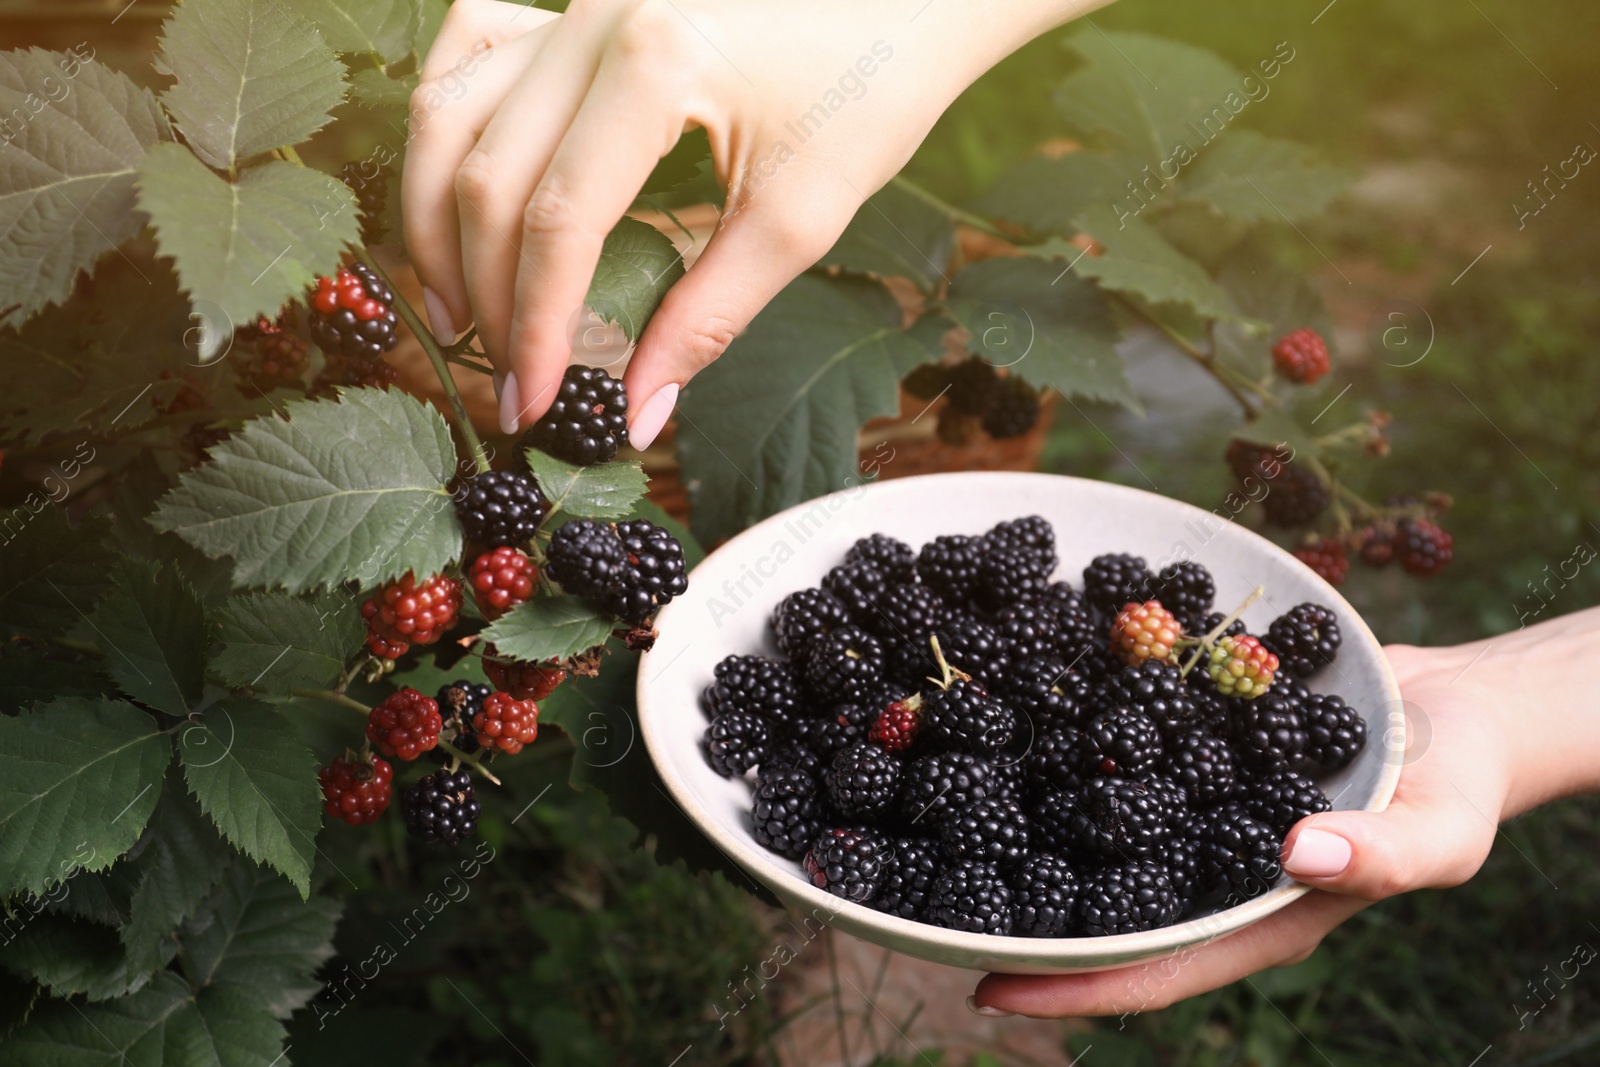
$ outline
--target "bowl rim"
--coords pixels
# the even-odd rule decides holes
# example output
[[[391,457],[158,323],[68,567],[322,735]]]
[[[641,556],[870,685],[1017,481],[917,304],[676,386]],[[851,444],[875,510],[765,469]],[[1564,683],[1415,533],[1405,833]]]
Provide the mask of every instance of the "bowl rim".
[[[1113,955],[1134,962],[1157,958],[1226,937],[1269,916],[1310,892],[1312,887],[1291,881],[1237,906],[1153,930],[1097,937],[1038,938],[957,931],[891,915],[833,895],[779,869],[779,864],[790,862],[759,847],[748,835],[737,836],[705,813],[668,755],[665,733],[672,709],[660,707],[646,685],[650,658],[660,653],[646,652],[641,657],[636,684],[639,729],[654,768],[677,806],[733,863],[791,904],[801,900],[814,913],[828,914],[830,924],[847,908],[850,927],[871,930],[880,943],[912,941],[936,945],[941,953],[1027,967],[1050,966],[1066,971],[1105,969],[1093,960]],[[706,554],[696,571],[716,555],[737,555],[777,525],[826,501],[886,491],[907,492],[913,484],[967,480],[1069,483],[1144,501],[1153,498],[1181,513],[1216,518],[1215,513],[1174,498],[1117,483],[1044,472],[960,471],[932,473],[866,483],[800,502],[751,525]],[[1378,649],[1381,682],[1393,707],[1402,701],[1397,680],[1376,636],[1356,609],[1329,583],[1292,554],[1255,531],[1229,519],[1235,530],[1258,548],[1286,560],[1307,576],[1340,614],[1346,643],[1354,636]],[[1379,778],[1370,801],[1360,810],[1381,811],[1389,805],[1398,785],[1405,754],[1405,741],[1391,732],[1384,740]],[[670,628],[673,604],[662,609],[660,624]]]

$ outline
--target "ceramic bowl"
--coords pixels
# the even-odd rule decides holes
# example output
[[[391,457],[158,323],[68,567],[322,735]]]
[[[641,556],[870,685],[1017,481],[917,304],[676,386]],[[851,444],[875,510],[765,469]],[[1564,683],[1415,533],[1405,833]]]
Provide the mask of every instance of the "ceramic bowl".
[[[1312,679],[1311,689],[1339,694],[1366,716],[1368,743],[1356,762],[1320,782],[1337,809],[1382,810],[1394,793],[1404,752],[1398,688],[1375,636],[1341,595],[1293,556],[1232,520],[1226,509],[1214,513],[1147,492],[1101,482],[1041,474],[984,472],[939,474],[872,483],[816,499],[768,518],[714,550],[690,575],[687,593],[660,612],[660,639],[639,665],[638,704],[641,732],[664,785],[689,818],[742,869],[803,915],[898,952],[949,965],[1012,973],[1071,973],[1111,968],[1165,956],[1256,923],[1310,890],[1286,879],[1263,895],[1240,905],[1160,929],[1126,935],[1054,939],[997,936],[954,931],[886,915],[812,887],[797,863],[765,850],[750,835],[750,780],[719,778],[700,750],[706,723],[699,701],[717,662],[731,653],[777,653],[768,622],[772,609],[789,592],[817,584],[857,538],[879,530],[918,547],[940,533],[980,533],[999,521],[1037,513],[1054,523],[1061,562],[1057,575],[1078,584],[1083,566],[1098,554],[1114,551],[1142,554],[1153,567],[1190,557],[1208,566],[1216,580],[1219,610],[1238,604],[1259,584],[1267,593],[1243,614],[1251,632],[1262,632],[1274,616],[1306,600],[1327,604],[1337,613],[1344,638],[1339,659]]]

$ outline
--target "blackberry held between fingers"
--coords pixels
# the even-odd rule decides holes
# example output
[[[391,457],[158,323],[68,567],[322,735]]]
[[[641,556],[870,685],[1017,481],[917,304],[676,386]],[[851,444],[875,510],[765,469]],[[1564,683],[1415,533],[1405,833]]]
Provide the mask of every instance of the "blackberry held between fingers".
[[[1028,819],[1016,801],[1008,798],[991,796],[978,800],[955,812],[944,823],[941,830],[941,848],[946,859],[953,862],[976,860],[998,863],[1003,867],[1011,867],[1020,862],[1026,854],[1029,843]]]
[[[709,723],[704,740],[708,760],[714,771],[724,777],[739,776],[762,762],[768,749],[769,735],[766,725],[760,717],[748,711],[731,711],[718,716]]]
[[[934,925],[969,932],[1008,935],[1012,932],[1015,914],[1013,893],[999,866],[993,863],[968,860],[951,865],[935,882],[928,905],[928,917]]]
[[[937,831],[953,813],[993,793],[997,784],[994,770],[990,761],[962,752],[946,752],[923,756],[911,761],[904,769],[900,800],[900,813],[906,821],[930,832]]]
[[[890,810],[898,799],[901,781],[901,765],[896,757],[868,742],[856,742],[837,752],[823,774],[823,783],[835,808],[847,818],[875,820]]]
[[[771,621],[779,650],[797,663],[802,662],[814,642],[835,628],[847,625],[851,619],[844,604],[825,590],[813,588],[796,591],[786,596],[775,609]]]
[[[931,588],[952,608],[970,602],[977,590],[983,547],[981,539],[960,535],[940,535],[924,545],[918,555],[916,562],[916,571],[921,580]]]
[[[1072,866],[1066,859],[1047,853],[1036,853],[1026,858],[1012,876],[1013,899],[1015,918],[1012,933],[1017,936],[1048,937],[1065,937],[1071,932],[1081,887],[1079,879]]]
[[[1335,613],[1325,606],[1313,603],[1302,603],[1272,621],[1261,643],[1277,656],[1282,667],[1295,677],[1307,679],[1321,667],[1334,661],[1342,641],[1342,636]]]
[[[807,655],[802,678],[813,696],[825,703],[857,701],[866,696],[880,684],[883,679],[885,665],[882,645],[875,637],[853,624],[837,628],[813,643]]]
[[[561,460],[582,466],[610,461],[615,457],[618,447],[628,441],[627,419],[628,399],[622,382],[600,369],[571,364],[567,367],[555,400],[547,411],[521,438],[520,448],[537,448]]]
[[[473,781],[464,766],[456,772],[440,771],[426,776],[402,793],[402,815],[410,835],[420,841],[455,846],[471,835],[476,828],[482,806],[475,797]]]
[[[1300,820],[1310,815],[1331,810],[1331,802],[1315,783],[1295,772],[1286,770],[1263,775],[1249,784],[1247,805],[1251,814],[1274,829],[1280,836],[1285,835]]]
[[[787,767],[768,769],[763,767],[753,793],[751,814],[754,837],[759,844],[776,853],[795,860],[802,858],[821,828],[826,809],[819,800],[816,780],[803,770]]]
[[[659,609],[687,590],[687,565],[682,545],[670,532],[648,520],[638,519],[616,523],[614,529],[625,550],[625,563],[619,575],[619,589],[604,601],[606,608],[622,619],[635,625],[642,625],[654,616]]]
[[[908,544],[882,533],[874,533],[855,542],[845,555],[845,563],[861,562],[871,565],[889,582],[899,584],[915,581],[916,553]]]
[[[996,382],[989,404],[982,416],[982,427],[993,439],[1002,440],[1024,436],[1037,424],[1041,410],[1040,393],[1019,376],[1011,375]]]
[[[894,840],[894,850],[880,888],[868,905],[876,910],[903,918],[920,921],[924,919],[934,885],[944,868],[937,842],[927,838],[904,837]]]
[[[1096,556],[1084,570],[1083,595],[1093,607],[1108,619],[1115,617],[1127,603],[1142,601],[1141,593],[1147,588],[1151,575],[1145,559],[1133,555],[1112,553]]]
[[[532,539],[549,511],[549,504],[532,475],[514,470],[492,470],[470,476],[455,495],[455,507],[467,539],[489,548],[523,545]]]
[[[1266,823],[1235,808],[1226,807],[1200,816],[1196,828],[1198,832],[1201,883],[1206,892],[1225,891],[1230,905],[1264,894],[1276,884],[1282,872],[1281,861],[1282,836]]]
[[[1066,827],[1073,850],[1078,854],[1116,861],[1151,854],[1165,839],[1170,808],[1167,799],[1142,782],[1118,778],[1099,778],[1089,781],[1076,801]]]
[[[863,827],[824,829],[818,833],[804,857],[803,866],[813,885],[833,895],[859,903],[868,903],[874,899],[887,875],[894,851],[894,841],[879,830]]]
[[[312,339],[329,357],[375,361],[396,346],[398,317],[393,310],[394,294],[368,266],[357,262],[347,269],[341,268],[333,278],[321,277],[310,300],[309,326]]]
[[[1087,876],[1081,891],[1077,925],[1086,936],[1106,936],[1154,929],[1170,924],[1180,911],[1181,903],[1172,884],[1170,871],[1153,859],[1140,859],[1121,865],[1104,868]]]
[[[1158,766],[1163,753],[1160,729],[1148,715],[1131,708],[1110,708],[1093,718],[1083,727],[1079,751],[1080,769],[1086,777],[1143,778]]]
[[[753,713],[770,722],[785,723],[798,717],[801,707],[798,677],[789,663],[771,657],[735,654],[726,657],[714,667],[714,682],[704,690],[702,701],[705,709],[711,717],[738,710]]]
[[[1307,741],[1304,751],[1304,762],[1322,772],[1331,772],[1347,766],[1366,744],[1367,728],[1363,716],[1336,694],[1308,696],[1302,705]]]
[[[580,518],[564,524],[555,531],[546,555],[548,574],[568,593],[585,598],[606,598],[614,595],[621,589],[622,573],[628,562],[628,552],[617,533],[609,524],[592,519]]]

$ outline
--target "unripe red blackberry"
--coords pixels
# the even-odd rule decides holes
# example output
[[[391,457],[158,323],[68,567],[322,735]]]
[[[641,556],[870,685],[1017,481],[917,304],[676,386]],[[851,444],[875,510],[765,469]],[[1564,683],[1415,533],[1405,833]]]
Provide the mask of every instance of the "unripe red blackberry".
[[[1137,666],[1149,660],[1168,663],[1176,663],[1176,643],[1183,635],[1182,627],[1170,611],[1166,610],[1157,599],[1142,603],[1126,605],[1111,626],[1110,647],[1113,654],[1128,666]]]
[[[519,700],[507,693],[497,692],[486,698],[481,708],[472,719],[479,744],[485,748],[515,754],[534,741],[537,735],[538,708],[534,700]]]
[[[401,655],[410,644],[429,644],[437,641],[456,623],[462,603],[462,591],[459,583],[444,575],[435,575],[419,584],[409,571],[403,578],[379,588],[363,605],[361,610],[369,629],[369,646],[376,655],[384,656],[377,648],[398,649]]]
[[[1292,331],[1280,338],[1272,347],[1271,351],[1276,371],[1287,380],[1300,384],[1313,384],[1330,370],[1329,352],[1325,341],[1317,331],[1307,328]]]
[[[481,555],[474,560],[468,578],[474,592],[475,598],[486,619],[494,620],[532,597],[538,576],[538,569],[531,559],[518,549],[504,546]]]
[[[436,701],[415,689],[405,687],[370,710],[366,730],[367,737],[384,755],[409,761],[436,746],[443,723]]]
[[[378,360],[384,352],[391,351],[397,343],[397,316],[393,309],[394,294],[369,267],[357,262],[347,269],[341,268],[333,278],[322,277],[317,280],[317,288],[310,300],[310,330],[313,341],[329,356],[339,355],[352,359]]]
[[[1293,555],[1304,563],[1327,582],[1336,587],[1342,584],[1347,575],[1350,563],[1345,545],[1342,541],[1331,538],[1316,538],[1301,544],[1293,550]]]
[[[1279,666],[1278,658],[1270,652],[1252,635],[1224,636],[1218,640],[1210,655],[1208,672],[1222,695],[1249,698],[1257,696],[1268,689]]]
[[[493,645],[489,644],[483,649],[483,666],[486,675],[497,690],[519,700],[543,700],[566,678],[566,671],[554,664],[540,664],[514,660],[502,656]]]
[[[326,813],[354,826],[374,822],[386,810],[391,798],[393,770],[391,764],[380,758],[374,757],[368,760],[339,759],[320,770],[318,776],[325,802]]]

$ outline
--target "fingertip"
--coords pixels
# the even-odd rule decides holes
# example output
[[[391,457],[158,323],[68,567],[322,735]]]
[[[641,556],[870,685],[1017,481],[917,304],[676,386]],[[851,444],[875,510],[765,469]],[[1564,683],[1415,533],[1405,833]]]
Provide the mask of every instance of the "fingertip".
[[[670,383],[657,390],[637,409],[629,430],[629,438],[635,448],[642,451],[653,443],[673,412],[681,388],[677,383]]]
[[[988,1017],[1012,1017],[1016,1013],[991,1005],[977,1003],[976,995],[969,995],[965,1002],[968,1010],[978,1015]]]
[[[1334,878],[1347,871],[1353,857],[1353,845],[1347,837],[1315,825],[1297,826],[1285,841],[1282,857],[1284,869],[1298,881]]]
[[[423,289],[423,300],[430,330],[438,341],[453,342],[461,332],[454,324],[454,317],[439,294],[426,285]]]

